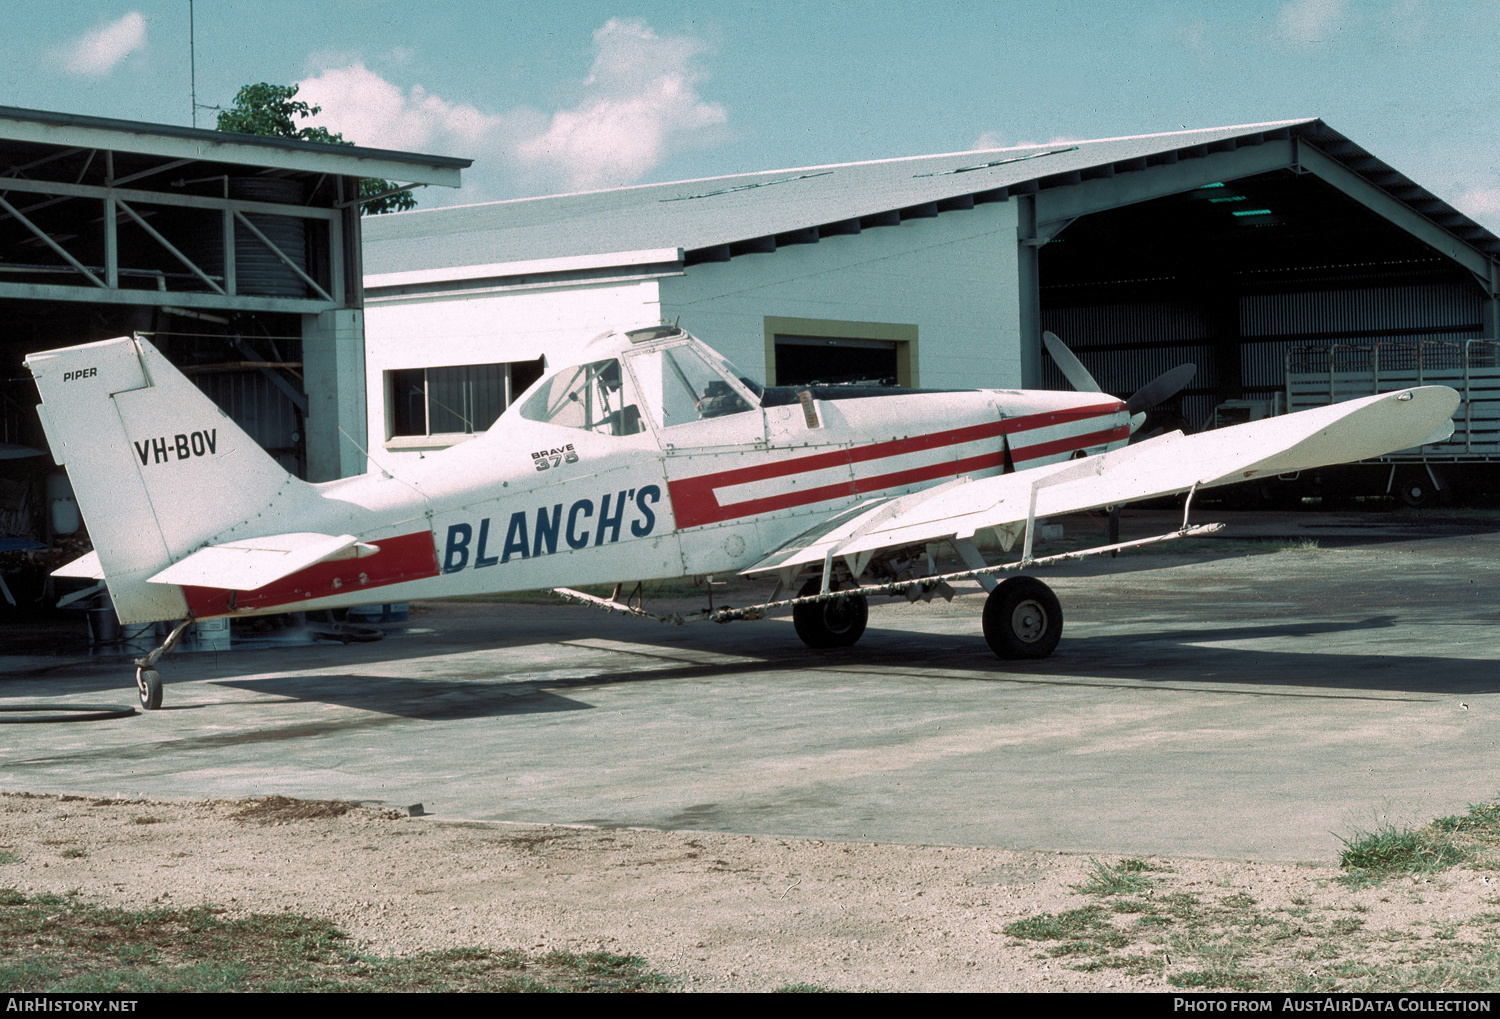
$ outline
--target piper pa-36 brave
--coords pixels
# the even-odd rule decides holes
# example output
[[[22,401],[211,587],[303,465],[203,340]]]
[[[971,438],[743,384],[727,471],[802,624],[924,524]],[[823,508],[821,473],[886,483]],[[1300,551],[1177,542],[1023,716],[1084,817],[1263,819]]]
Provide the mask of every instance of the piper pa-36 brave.
[[[95,548],[56,574],[103,579],[122,623],[180,620],[165,643],[135,664],[143,706],[159,707],[162,681],[154,666],[190,621],[542,588],[616,610],[651,615],[623,591],[638,581],[737,572],[775,585],[764,604],[696,613],[723,623],[790,606],[798,636],[815,649],[853,645],[865,630],[868,596],[951,597],[950,581],[973,578],[989,591],[983,614],[984,638],[1001,658],[1046,658],[1058,643],[1064,619],[1055,594],[1035,577],[998,575],[1064,558],[1217,530],[1220,525],[1188,527],[1152,538],[1040,559],[1031,555],[1037,518],[1187,491],[1250,478],[1382,455],[1451,433],[1458,394],[1438,385],[1379,395],[1192,436],[1175,432],[1129,444],[1141,411],[1183,382],[1183,372],[1169,373],[1126,402],[1104,394],[1064,345],[1049,335],[1048,348],[1079,392],[991,390],[937,392],[839,386],[761,387],[696,338],[671,325],[598,336],[575,363],[552,370],[511,405],[484,435],[402,468],[313,485],[289,475],[142,336],[126,337],[34,354],[26,359],[44,401],[38,410],[55,458],[66,466]],[[977,544],[1011,549],[1025,537],[1019,559],[988,565]],[[933,560],[950,545],[965,568],[944,574]],[[611,599],[571,591],[571,587],[615,583]]]

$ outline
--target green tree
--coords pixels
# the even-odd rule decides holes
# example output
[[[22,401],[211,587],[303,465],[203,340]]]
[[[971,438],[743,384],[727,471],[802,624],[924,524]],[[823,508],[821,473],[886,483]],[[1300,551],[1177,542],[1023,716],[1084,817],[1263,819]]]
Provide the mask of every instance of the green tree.
[[[242,87],[236,95],[233,107],[219,112],[216,126],[219,131],[288,138],[330,144],[351,145],[356,144],[321,126],[297,126],[297,122],[317,115],[322,109],[295,98],[299,90],[297,85],[281,86],[262,82]],[[365,177],[360,184],[362,214],[378,214],[415,208],[416,200],[409,189],[377,197],[398,187],[395,182]]]

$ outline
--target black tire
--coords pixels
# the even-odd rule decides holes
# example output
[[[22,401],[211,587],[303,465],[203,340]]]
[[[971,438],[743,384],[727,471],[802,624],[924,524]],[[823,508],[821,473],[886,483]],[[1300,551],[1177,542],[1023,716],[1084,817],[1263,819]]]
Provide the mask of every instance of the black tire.
[[[983,630],[986,641],[993,652],[1002,659],[1042,659],[1051,655],[1059,642],[1063,626],[1063,614],[1058,599],[1049,587],[1034,577],[1012,577],[1003,582],[988,596],[983,613]]]
[[[1399,500],[1408,507],[1418,508],[1432,505],[1435,501],[1436,493],[1428,478],[1413,476],[1405,479],[1398,485],[1396,490]]]
[[[1449,490],[1445,482],[1441,488],[1433,483],[1435,477],[1442,478],[1435,473],[1431,477],[1426,470],[1412,473],[1398,480],[1395,492],[1399,500],[1407,506],[1414,508],[1426,507],[1446,503]]]
[[[836,599],[793,606],[794,627],[800,639],[809,647],[820,649],[847,647],[854,645],[865,631],[868,619],[868,607],[866,598],[860,594]],[[810,580],[799,591],[798,598],[819,594],[821,588],[821,580]],[[830,589],[838,590],[836,584]]]
[[[157,710],[161,707],[163,696],[163,689],[162,682],[159,672],[152,668],[137,669],[137,681],[140,700],[143,709],[147,711]]]

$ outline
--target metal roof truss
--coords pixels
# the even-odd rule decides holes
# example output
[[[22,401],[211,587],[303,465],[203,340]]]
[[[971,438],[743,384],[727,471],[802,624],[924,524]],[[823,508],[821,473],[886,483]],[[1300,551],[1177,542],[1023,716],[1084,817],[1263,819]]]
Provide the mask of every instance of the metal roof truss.
[[[21,263],[0,258],[0,299],[7,298],[195,308],[228,311],[314,313],[346,306],[345,211],[353,202],[340,202],[331,207],[286,204],[173,190],[148,190],[121,186],[194,163],[188,159],[167,160],[116,178],[114,151],[72,147],[6,170],[0,178],[0,224],[11,219],[35,237],[35,242],[61,259],[62,265]],[[311,296],[304,298],[243,294],[236,276],[236,232],[249,235],[300,279]],[[219,212],[222,265],[210,273],[184,250],[181,236],[175,240],[147,220],[157,212],[174,209]],[[326,264],[311,267],[328,281],[326,287],[246,216],[291,217],[308,222],[310,229],[326,231],[326,243],[317,246],[326,254]],[[72,223],[102,223],[102,264],[90,264],[67,245],[78,236],[37,221],[36,213],[66,203],[95,204],[97,219],[81,208],[70,209]],[[128,222],[166,251],[174,271],[121,266],[119,227]],[[58,162],[87,153],[75,180],[39,179],[17,175],[37,168],[62,169]],[[97,160],[104,167],[103,184],[82,182]],[[144,277],[155,281],[155,289],[121,284]],[[169,278],[194,289],[170,289]],[[56,282],[37,280],[37,276],[58,278]]]

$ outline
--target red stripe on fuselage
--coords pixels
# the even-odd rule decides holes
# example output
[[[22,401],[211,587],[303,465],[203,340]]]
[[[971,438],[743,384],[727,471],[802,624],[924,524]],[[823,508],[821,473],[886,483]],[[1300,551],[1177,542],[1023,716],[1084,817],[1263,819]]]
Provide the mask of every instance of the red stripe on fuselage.
[[[1117,428],[1054,440],[1023,447],[1013,447],[1012,454],[1013,462],[1018,464],[1060,453],[1129,438],[1130,433],[1128,424]]]
[[[437,576],[439,572],[436,544],[431,531],[425,530],[415,533],[371,540],[381,551],[368,557],[320,563],[254,591],[234,592],[226,589],[187,586],[182,590],[195,618],[231,615],[237,611],[258,610]]]
[[[1003,465],[1004,453],[1000,450],[952,461],[944,461],[873,477],[859,478],[720,506],[715,489],[778,478],[983,440],[1117,413],[1124,406],[1117,402],[1019,417],[843,450],[806,456],[669,482],[669,490],[678,529],[683,529],[962,474]],[[1128,437],[1128,428],[1120,427],[1014,449],[1013,458],[1018,462]]]

